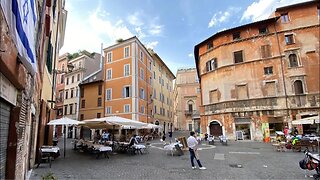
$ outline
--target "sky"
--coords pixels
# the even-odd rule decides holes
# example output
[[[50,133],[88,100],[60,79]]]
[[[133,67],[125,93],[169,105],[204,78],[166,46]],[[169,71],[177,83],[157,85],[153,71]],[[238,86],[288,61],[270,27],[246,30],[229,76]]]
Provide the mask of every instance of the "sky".
[[[310,0],[225,0],[221,1],[217,0],[66,0],[65,8],[68,12],[64,44],[59,54],[62,54],[67,52],[72,53],[82,50],[86,50],[90,52],[101,52],[101,43],[103,43],[103,49],[116,43],[116,39],[126,39],[135,36],[148,48],[152,48],[175,74],[179,68],[184,68],[195,67],[193,54],[194,46],[216,33],[220,31],[267,18],[269,17],[276,8]]]

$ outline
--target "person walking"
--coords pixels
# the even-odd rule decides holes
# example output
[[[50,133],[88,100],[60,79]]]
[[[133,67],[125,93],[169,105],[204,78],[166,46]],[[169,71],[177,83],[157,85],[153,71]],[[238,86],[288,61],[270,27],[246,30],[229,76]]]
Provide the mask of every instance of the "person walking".
[[[192,169],[196,169],[196,167],[194,163],[194,159],[196,159],[197,163],[198,163],[199,169],[204,170],[207,168],[205,167],[203,167],[199,159],[199,155],[197,151],[197,148],[198,142],[195,137],[195,132],[191,131],[190,134],[190,135],[187,140],[187,144],[189,148],[190,156],[191,161]]]

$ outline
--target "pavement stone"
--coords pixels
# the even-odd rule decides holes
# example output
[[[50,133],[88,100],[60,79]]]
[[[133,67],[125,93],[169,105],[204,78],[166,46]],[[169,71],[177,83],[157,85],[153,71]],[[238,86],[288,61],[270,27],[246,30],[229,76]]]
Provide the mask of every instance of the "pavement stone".
[[[201,162],[207,169],[205,170],[191,169],[191,166],[188,151],[184,151],[184,155],[180,156],[168,156],[162,148],[159,139],[150,142],[156,147],[151,147],[148,154],[138,155],[116,154],[111,154],[109,159],[105,158],[95,159],[95,155],[72,151],[70,141],[67,144],[66,158],[63,158],[63,154],[52,163],[52,168],[47,164],[41,164],[39,168],[33,169],[30,179],[40,179],[44,175],[51,171],[58,179],[305,179],[305,171],[300,168],[298,162],[305,157],[303,153],[289,151],[283,152],[278,152],[274,151],[272,145],[268,143],[256,142],[229,141],[227,146],[223,145],[216,141],[213,148],[208,149],[204,148],[199,153]],[[60,141],[58,146],[63,147]],[[176,137],[182,134],[176,133]],[[221,157],[216,160],[215,157]],[[314,173],[311,170],[310,175]],[[209,146],[201,145],[205,147]]]

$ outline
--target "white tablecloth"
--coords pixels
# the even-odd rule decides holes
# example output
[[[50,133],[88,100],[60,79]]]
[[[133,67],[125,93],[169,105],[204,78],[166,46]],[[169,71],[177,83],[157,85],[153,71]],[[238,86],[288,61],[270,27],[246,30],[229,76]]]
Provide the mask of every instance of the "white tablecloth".
[[[99,152],[112,151],[112,148],[109,146],[97,145],[92,146],[94,147],[94,149],[101,151]]]
[[[42,150],[40,151],[47,153],[58,153],[59,149],[60,151],[59,147],[45,147],[40,149]]]
[[[145,149],[147,147],[145,145],[139,144],[134,144],[133,147],[137,149]]]
[[[164,146],[164,150],[170,150],[170,151],[174,150],[176,144],[177,145],[178,144],[180,146],[178,147],[183,147],[183,145],[182,144],[175,143],[174,143]]]

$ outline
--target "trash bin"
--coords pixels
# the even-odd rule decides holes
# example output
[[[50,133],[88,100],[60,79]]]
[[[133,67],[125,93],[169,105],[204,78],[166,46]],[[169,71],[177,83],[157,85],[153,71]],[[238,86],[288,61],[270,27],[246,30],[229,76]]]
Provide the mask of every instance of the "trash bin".
[[[53,146],[57,146],[58,142],[58,140],[59,139],[55,138],[53,140]]]

